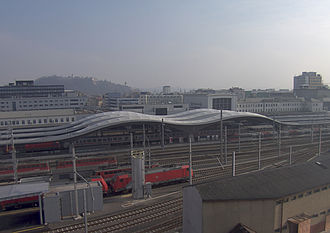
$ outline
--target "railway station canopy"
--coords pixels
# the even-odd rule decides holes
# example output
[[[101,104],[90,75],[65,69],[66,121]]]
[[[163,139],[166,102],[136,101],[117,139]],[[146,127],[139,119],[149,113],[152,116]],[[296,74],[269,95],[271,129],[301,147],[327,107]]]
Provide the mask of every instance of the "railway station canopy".
[[[32,182],[30,183],[14,184],[10,185],[0,186],[0,201],[3,201],[17,199],[27,197],[37,196],[44,193],[48,192],[49,188],[49,183],[47,182],[41,182],[35,183],[37,182]]]
[[[211,125],[220,122],[220,110],[208,109],[198,109],[170,115],[150,115],[132,112],[124,111],[107,112],[94,114],[71,123],[65,125],[47,128],[15,129],[13,135],[16,144],[35,143],[68,140],[82,136],[105,128],[123,125],[150,123],[156,123],[175,126],[184,128]],[[236,121],[243,120],[273,123],[275,121],[268,117],[259,114],[247,112],[239,112],[224,110],[222,112],[222,118],[223,122],[230,121]],[[0,145],[5,145],[10,144],[11,136],[9,131],[1,135]]]

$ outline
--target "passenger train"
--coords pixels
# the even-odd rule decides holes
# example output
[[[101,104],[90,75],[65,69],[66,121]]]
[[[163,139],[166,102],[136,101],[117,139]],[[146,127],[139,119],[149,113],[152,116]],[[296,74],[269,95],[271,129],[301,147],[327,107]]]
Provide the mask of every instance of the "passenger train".
[[[72,173],[72,168],[73,164],[71,160],[62,161],[56,161],[36,163],[18,164],[17,171],[18,177],[36,176]],[[117,161],[115,157],[111,158],[91,158],[77,159],[76,164],[78,171],[90,170],[94,170],[109,168],[113,168],[117,166]],[[12,180],[14,171],[12,165],[6,166],[0,166],[0,180],[3,181]]]
[[[115,169],[111,169],[100,171],[95,174],[97,177],[91,179],[91,181],[100,182],[102,185],[103,192],[105,196],[131,191],[132,187],[131,182],[131,168],[117,168]],[[189,179],[189,165],[182,165],[184,166],[168,167],[155,167],[147,170],[145,174],[145,182],[150,182],[153,186],[158,185],[167,185],[176,182],[183,182]],[[38,206],[38,196],[31,196],[29,197],[19,198],[12,200],[0,201],[0,211],[28,206]]]

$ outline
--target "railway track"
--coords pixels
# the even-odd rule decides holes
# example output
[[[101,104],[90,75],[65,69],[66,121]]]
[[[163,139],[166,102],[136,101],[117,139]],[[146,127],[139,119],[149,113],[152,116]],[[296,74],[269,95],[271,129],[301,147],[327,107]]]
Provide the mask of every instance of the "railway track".
[[[167,201],[158,202],[150,206],[127,211],[119,214],[106,216],[89,220],[88,225],[89,232],[165,232],[180,228],[182,224],[182,197]],[[200,168],[194,169],[194,177],[193,182],[198,183],[221,178],[230,177],[232,172],[232,161],[231,156],[228,156],[228,163],[222,167],[218,164],[216,157],[219,153],[214,151],[214,154],[203,155],[202,153],[194,155],[194,167],[201,166]],[[278,145],[269,143],[269,145],[263,147],[261,163],[263,169],[285,165],[289,163],[289,146],[293,143],[288,142],[282,144],[281,155],[278,157]],[[236,175],[253,172],[258,170],[257,149],[252,150],[251,146],[243,147],[241,152],[237,153],[236,168]],[[295,144],[292,155],[293,163],[299,163],[313,157],[318,151],[318,143],[306,143],[306,138],[305,141],[301,140],[301,144]],[[48,232],[83,232],[85,225],[82,223],[55,229]],[[187,162],[187,156],[180,156],[176,161]],[[329,150],[328,141],[324,141],[323,151]],[[169,158],[168,162],[173,162],[176,158]],[[212,145],[216,150],[218,145]],[[208,151],[210,148],[203,148]],[[182,185],[177,186],[182,188]],[[187,153],[185,150],[183,153]]]
[[[151,206],[136,209],[128,211],[118,214],[99,217],[88,221],[88,231],[91,232],[134,232],[140,231],[143,232],[147,232],[144,230],[142,231],[149,223],[155,221],[160,221],[158,225],[163,227],[164,229],[170,227],[164,223],[173,222],[173,219],[168,220],[168,216],[181,216],[182,208],[182,197],[174,199],[157,203]],[[56,228],[46,232],[52,233],[79,232],[84,232],[85,226],[83,223],[74,224],[72,225]],[[149,232],[153,232],[154,224],[149,230]]]

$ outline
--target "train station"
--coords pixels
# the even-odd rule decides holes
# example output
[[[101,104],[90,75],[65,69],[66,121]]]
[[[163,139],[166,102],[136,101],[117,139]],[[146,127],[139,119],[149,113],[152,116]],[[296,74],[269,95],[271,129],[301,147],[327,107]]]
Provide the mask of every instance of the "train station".
[[[83,206],[86,205],[87,212],[96,218],[106,215],[114,215],[118,212],[126,212],[131,208],[144,208],[146,203],[173,205],[164,215],[176,215],[182,210],[180,202],[186,202],[185,196],[189,187],[199,187],[207,182],[258,171],[266,171],[273,168],[288,167],[322,155],[327,152],[329,136],[328,123],[324,121],[289,122],[282,119],[274,119],[259,114],[246,112],[234,112],[226,110],[199,109],[165,116],[157,116],[131,112],[110,112],[96,114],[61,126],[51,127],[18,129],[2,131],[0,144],[3,161],[0,172],[1,181],[8,184],[8,188],[16,183],[29,177],[43,176],[48,178],[50,183],[49,190],[38,196],[38,201],[27,203],[39,207],[41,223],[47,223],[47,229],[56,229],[52,222],[62,222],[63,227],[75,223],[71,219],[78,215],[86,216]],[[162,221],[162,227],[178,224],[182,226],[182,219],[174,218],[169,221]],[[92,184],[99,198],[93,196],[87,184]],[[237,222],[232,228],[239,224],[253,228],[248,222]],[[11,198],[17,204],[19,198]],[[86,199],[82,190],[86,190]],[[11,209],[9,205],[2,209]],[[279,228],[273,228],[287,230],[283,226]],[[83,220],[76,220],[83,225]],[[95,204],[96,208],[90,208]]]

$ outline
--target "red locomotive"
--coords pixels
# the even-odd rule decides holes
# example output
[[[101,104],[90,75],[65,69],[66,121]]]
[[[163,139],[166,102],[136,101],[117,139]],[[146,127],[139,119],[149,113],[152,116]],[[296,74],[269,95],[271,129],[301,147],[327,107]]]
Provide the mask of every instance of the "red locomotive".
[[[103,170],[96,171],[95,174],[98,178],[100,176],[104,178],[105,179],[110,179],[116,175],[117,174],[130,173],[131,171],[131,167],[121,167],[119,168]],[[151,168],[159,167],[159,164],[152,164]]]
[[[44,142],[44,143],[26,144],[25,143],[24,148],[26,152],[43,151],[47,150],[48,151],[52,150],[56,150],[60,149],[60,143],[58,142]]]
[[[123,173],[127,173],[131,172],[131,168],[129,167],[121,167],[123,168],[119,168],[107,170],[104,170],[98,171],[94,174],[97,176],[99,176],[103,178],[104,179],[110,179],[116,175],[116,174]]]
[[[117,169],[107,170],[113,173],[102,173],[107,177],[112,177],[110,178],[104,178],[100,172],[96,173],[100,175],[98,178],[93,178],[92,181],[98,181],[102,184],[104,195],[107,195],[131,190],[131,179],[130,168],[121,168]],[[171,167],[165,168],[155,167],[148,170],[145,175],[145,182],[150,182],[154,185],[163,184],[168,184],[173,182],[177,182],[186,181],[189,177],[189,165],[184,165],[182,166]],[[9,208],[15,208],[23,206],[28,206],[38,205],[38,196],[32,196],[12,200],[0,201],[0,210],[5,210]]]
[[[61,145],[60,143],[56,141],[57,142],[48,142],[38,143],[19,145],[15,145],[15,148],[17,152],[22,152],[27,153],[32,152],[53,151],[59,150],[61,149]],[[11,152],[12,150],[12,145],[6,145],[2,151],[6,154]]]
[[[189,177],[189,165],[185,165],[181,166],[164,168],[153,168],[146,171],[145,178],[145,182],[150,182],[155,185],[163,184],[167,184],[173,182],[186,181]],[[100,173],[100,177],[91,179],[93,181],[97,181],[101,182],[105,194],[117,193],[131,190],[131,176],[130,172],[123,172],[112,175],[111,173],[111,178],[104,177]]]

